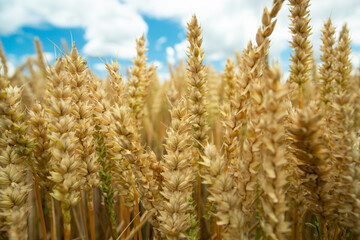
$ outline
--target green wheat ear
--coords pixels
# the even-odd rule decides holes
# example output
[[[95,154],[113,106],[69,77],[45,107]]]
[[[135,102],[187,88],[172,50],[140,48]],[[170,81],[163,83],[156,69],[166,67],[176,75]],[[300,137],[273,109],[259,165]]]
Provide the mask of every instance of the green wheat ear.
[[[196,208],[193,204],[193,199],[191,195],[188,201],[191,203],[192,210],[190,214],[190,218],[189,219],[190,223],[190,227],[187,232],[186,235],[187,235],[187,239],[192,240],[198,240],[199,238],[199,228],[196,213]]]
[[[101,181],[100,187],[106,206],[107,210],[109,214],[113,230],[116,237],[117,235],[116,226],[117,228],[116,219],[116,214],[114,208],[114,191],[112,185],[112,178],[110,168],[111,170],[111,162],[106,160],[106,147],[104,141],[104,134],[100,131],[100,127],[96,126],[95,128],[97,132],[93,134],[95,140],[96,146],[95,150],[98,154],[98,161],[100,165],[99,174]]]

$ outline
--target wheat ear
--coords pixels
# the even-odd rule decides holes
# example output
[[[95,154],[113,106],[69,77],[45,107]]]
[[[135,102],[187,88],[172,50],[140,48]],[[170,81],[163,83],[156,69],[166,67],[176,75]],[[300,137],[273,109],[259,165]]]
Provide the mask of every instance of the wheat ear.
[[[192,184],[194,177],[192,170],[191,161],[192,156],[191,151],[191,119],[189,114],[187,113],[184,100],[181,100],[178,105],[171,110],[171,126],[167,131],[167,135],[165,147],[166,153],[163,158],[163,165],[164,171],[162,175],[164,179],[161,195],[162,194],[164,198],[163,203],[163,209],[159,218],[160,222],[161,222],[159,230],[162,232],[163,236],[169,239],[182,239],[186,237],[186,232],[190,226],[189,224],[190,214],[192,210],[190,199],[192,192]]]
[[[52,197],[61,202],[61,207],[64,219],[64,239],[68,240],[71,236],[71,208],[78,204],[80,198],[79,189],[82,183],[82,178],[79,174],[80,162],[76,160],[76,139],[74,130],[75,122],[72,113],[73,107],[71,103],[71,87],[70,79],[62,69],[63,59],[57,59],[54,67],[50,67],[48,78],[50,82],[48,90],[49,102],[46,110],[49,117],[49,137],[51,145],[51,165],[52,167],[50,179],[55,185],[51,194]]]
[[[0,73],[0,128],[2,133],[0,139],[0,147],[1,151],[0,160],[0,210],[1,220],[1,225],[8,233],[8,238],[12,240],[19,239],[28,239],[27,224],[27,220],[29,207],[27,203],[28,194],[31,186],[26,182],[27,167],[24,163],[30,159],[31,149],[35,144],[25,136],[27,129],[24,112],[21,105],[21,95],[22,89],[16,87],[12,87],[6,79]]]
[[[311,65],[312,47],[309,38],[311,34],[310,20],[308,6],[309,8],[309,0],[289,0],[291,8],[290,13],[291,20],[290,29],[292,36],[291,45],[293,53],[291,56],[290,74],[290,81],[296,83],[298,86],[298,94],[299,92],[298,103],[300,109],[302,106],[302,88],[303,84],[307,82],[310,78],[309,74],[311,69]]]
[[[320,48],[323,54],[321,56],[321,60],[323,63],[319,69],[321,77],[321,101],[327,106],[331,100],[332,95],[333,83],[336,75],[335,70],[335,61],[336,59],[334,46],[335,40],[334,33],[335,35],[335,29],[332,24],[330,17],[324,24],[322,31],[321,39],[323,44]]]
[[[282,72],[279,66],[275,65],[272,69],[266,69],[264,78],[265,82],[264,113],[261,123],[263,129],[264,143],[262,152],[263,164],[260,185],[264,192],[261,198],[264,214],[260,223],[263,230],[270,239],[285,239],[290,230],[290,223],[286,221],[285,215],[288,209],[285,197],[285,189],[287,184],[285,167],[286,163],[285,154],[286,146],[284,145],[285,131],[283,124],[286,113],[284,102],[287,92],[285,88],[280,81]]]

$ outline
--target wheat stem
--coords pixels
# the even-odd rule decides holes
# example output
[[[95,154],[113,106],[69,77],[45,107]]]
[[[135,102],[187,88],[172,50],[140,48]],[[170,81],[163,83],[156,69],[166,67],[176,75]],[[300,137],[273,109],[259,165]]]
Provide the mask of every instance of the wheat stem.
[[[87,239],[89,239],[88,232],[87,220],[86,213],[86,202],[84,196],[83,191],[80,190],[80,199],[81,197],[80,204],[80,211],[82,224],[80,225],[82,226],[81,228],[82,232],[86,238]]]
[[[134,194],[135,208],[134,214],[137,216],[134,222],[134,228],[135,228],[140,225],[140,219],[139,212],[140,214],[139,207],[139,202],[137,190],[136,191],[135,185],[131,186],[133,187]],[[137,238],[135,235],[135,240],[138,238],[140,240],[142,240],[141,228],[138,233],[138,234]]]
[[[95,240],[96,238],[95,226],[94,215],[93,195],[93,190],[89,190],[91,191],[87,192],[87,201],[88,209],[89,221],[89,225],[91,236],[91,240]]]
[[[42,206],[41,201],[41,197],[39,191],[39,185],[37,180],[35,177],[34,181],[34,185],[36,197],[36,201],[38,206],[39,214],[43,236],[44,239],[47,239],[47,234],[45,222]]]
[[[67,209],[62,207],[63,220],[64,224],[63,223],[64,229],[63,228],[64,233],[64,240],[70,240],[71,234],[71,216],[70,209]]]

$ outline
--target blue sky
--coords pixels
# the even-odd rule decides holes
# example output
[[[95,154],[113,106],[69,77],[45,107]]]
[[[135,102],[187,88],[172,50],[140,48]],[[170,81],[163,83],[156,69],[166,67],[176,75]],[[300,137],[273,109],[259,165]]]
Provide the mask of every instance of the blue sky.
[[[7,56],[15,65],[19,65],[24,62],[25,58],[35,54],[34,37],[38,37],[42,43],[43,51],[49,54],[45,55],[51,65],[54,61],[54,56],[61,54],[59,50],[64,51],[61,41],[65,39],[70,48],[72,39],[80,51],[86,59],[91,68],[99,75],[103,77],[106,75],[105,66],[101,61],[108,62],[112,59],[117,59],[122,67],[122,71],[125,73],[126,67],[131,66],[131,62],[132,58],[123,58],[114,48],[114,55],[106,54],[102,55],[92,54],[84,54],[82,50],[86,44],[86,40],[84,37],[86,31],[82,28],[69,28],[59,27],[49,24],[45,24],[41,26],[23,27],[13,33],[8,35],[0,36],[3,45]],[[176,43],[186,39],[186,32],[179,24],[171,20],[161,20],[144,16],[144,19],[148,26],[148,31],[146,35],[146,46],[148,50],[147,54],[148,62],[156,64],[160,70],[167,72],[167,57],[166,48],[170,47]],[[130,47],[136,49],[135,37],[133,43]]]
[[[158,72],[161,78],[168,78],[167,62],[174,64],[181,59],[185,59],[186,41],[186,22],[190,19],[192,14],[196,14],[203,28],[204,46],[206,55],[205,62],[210,62],[221,72],[227,56],[234,57],[234,51],[243,49],[249,40],[254,40],[264,6],[271,7],[272,0],[185,0],[181,1],[161,0],[67,0],[59,1],[37,0],[28,1],[24,0],[0,0],[0,38],[3,45],[11,68],[20,65],[27,57],[35,54],[33,40],[35,36],[40,38],[47,59],[51,64],[59,51],[54,44],[61,48],[61,39],[65,39],[69,45],[73,39],[80,52],[88,61],[91,68],[102,77],[106,76],[105,68],[100,58],[106,62],[113,58],[119,58],[122,73],[131,65],[131,61],[135,54],[135,39],[139,37],[144,33],[147,39],[148,57],[148,62],[158,66]],[[320,30],[324,21],[331,16],[336,27],[339,32],[343,23],[348,22],[353,42],[353,62],[355,66],[359,67],[360,51],[360,3],[356,0],[328,0],[325,5],[318,0],[313,0],[310,8],[313,30],[312,41],[316,58],[320,57]],[[271,61],[279,61],[286,73],[288,69],[290,55],[289,42],[291,36],[288,30],[289,21],[287,17],[289,13],[289,6],[285,2],[279,14],[276,28],[273,34],[270,55]]]

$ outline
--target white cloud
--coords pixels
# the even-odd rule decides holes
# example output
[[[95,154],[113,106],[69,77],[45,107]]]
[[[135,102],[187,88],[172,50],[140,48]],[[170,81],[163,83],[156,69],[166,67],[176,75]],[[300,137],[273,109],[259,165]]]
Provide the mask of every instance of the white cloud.
[[[105,64],[103,63],[94,63],[96,64],[92,64],[92,68],[97,71],[100,72],[105,72],[107,71],[105,67]]]
[[[186,40],[183,41],[174,45],[174,47],[167,47],[166,49],[167,59],[168,63],[172,64],[172,65],[176,63],[176,60],[185,59],[186,59],[186,51],[188,44]]]
[[[170,0],[105,0],[101,1],[95,0],[67,0],[59,1],[37,0],[28,1],[24,0],[0,0],[0,34],[4,35],[13,33],[24,26],[41,26],[46,23],[60,27],[81,27],[85,29],[85,38],[87,42],[83,49],[85,55],[96,56],[114,55],[124,59],[132,59],[135,53],[135,39],[143,33],[147,33],[148,28],[141,14],[159,19],[171,19],[185,28],[192,15],[196,14],[203,29],[204,48],[207,60],[221,60],[234,53],[236,49],[241,50],[246,47],[249,40],[255,41],[256,32],[261,23],[261,17],[264,6],[271,8],[272,0],[185,0],[180,1]],[[360,14],[360,5],[357,0],[329,0],[325,2],[312,0],[310,7],[312,33],[311,39],[314,47],[314,54],[319,60],[320,52],[320,30],[325,20],[331,16],[334,24],[339,32],[343,23],[348,22],[353,43],[360,46],[360,22],[358,18]],[[283,68],[287,70],[289,43],[291,36],[288,27],[290,22],[289,17],[289,5],[285,1],[279,13],[277,24],[271,38],[270,60],[278,60]],[[172,65],[179,59],[186,59],[187,41],[181,41],[166,49],[167,59]],[[167,42],[166,36],[162,36],[155,43],[155,49],[160,50],[165,42]]]
[[[50,63],[54,61],[55,59],[54,53],[49,52],[45,52],[43,53],[45,60],[45,62],[49,62]]]
[[[52,64],[54,62],[55,58],[55,57],[54,53],[48,52],[43,52],[43,55],[45,63],[46,65],[47,63]],[[26,62],[26,60],[30,57],[34,59],[37,59],[37,54],[23,54],[25,55],[21,55],[18,59],[14,60],[19,64]]]
[[[173,63],[174,65],[176,61],[175,58],[175,50],[171,47],[167,47],[166,50],[167,58],[167,62],[173,65]]]
[[[158,18],[171,18],[180,23],[185,28],[192,15],[196,14],[203,30],[204,46],[205,52],[209,60],[218,60],[224,58],[228,55],[233,53],[235,49],[241,49],[246,46],[248,40],[255,37],[256,31],[261,19],[262,8],[268,1],[264,0],[258,1],[236,0],[213,1],[201,0],[195,1],[191,0],[177,1],[155,0],[144,1],[144,0],[128,0],[126,1],[143,13]],[[184,41],[174,45],[176,53],[176,58],[187,58],[185,54],[187,43]]]
[[[159,61],[156,60],[149,63],[151,65],[152,64],[156,67],[158,71],[162,69],[163,67],[163,63]]]
[[[241,50],[246,47],[249,40],[255,41],[256,32],[261,23],[262,12],[264,7],[271,8],[272,0],[259,0],[255,1],[243,0],[213,0],[215,1],[201,0],[194,1],[192,0],[174,1],[164,0],[124,0],[129,4],[143,13],[149,16],[161,19],[166,19],[170,18],[178,22],[185,28],[187,23],[190,19],[192,14],[196,14],[199,21],[203,29],[204,47],[207,59],[212,60],[217,60],[226,58],[229,54],[233,54],[236,49]],[[343,23],[348,22],[352,39],[354,44],[360,45],[360,21],[357,19],[360,14],[360,5],[357,0],[328,0],[325,5],[323,1],[316,1],[314,0],[310,2],[311,26],[313,27],[311,39],[314,46],[314,53],[317,59],[319,59],[320,53],[320,30],[325,20],[331,16],[332,19],[339,32]],[[270,60],[278,59],[283,68],[287,68],[289,56],[285,54],[289,49],[291,37],[288,27],[290,23],[288,16],[290,13],[288,3],[284,2],[282,8],[279,13],[277,24],[271,38]],[[184,41],[174,45],[176,58],[183,58],[186,56],[183,50],[187,47]],[[279,59],[282,52],[284,56]]]
[[[162,83],[166,81],[166,80],[170,80],[170,73],[168,72],[157,72],[158,77],[160,82],[162,82]]]
[[[159,51],[162,49],[162,46],[165,42],[166,44],[167,38],[164,36],[163,36],[158,39],[157,40],[155,44],[155,48],[158,52]]]
[[[188,46],[188,42],[185,40],[177,44],[175,44],[176,58],[179,59],[186,59],[187,55],[186,57],[186,51]]]
[[[13,62],[9,61],[7,61],[8,75],[11,76],[14,74],[15,70],[15,66]],[[4,73],[4,69],[2,65],[0,63],[0,72],[3,76]]]
[[[14,64],[12,62],[8,62],[7,64],[8,70],[8,75],[11,76],[15,73],[15,69],[16,69]]]
[[[25,54],[18,56],[14,54],[7,54],[6,58],[7,62],[8,71],[8,75],[12,76],[15,72],[17,66],[18,67],[25,63],[26,62],[28,58],[37,59],[37,55],[35,54]],[[43,52],[44,60],[45,60],[45,64],[52,64],[54,63],[55,57],[53,53],[49,52]],[[37,65],[34,65],[34,68],[37,69]],[[1,73],[3,73],[3,69],[2,68]]]
[[[11,76],[15,73],[16,66],[20,65],[20,60],[16,55],[12,54],[7,54],[6,59],[8,70],[8,75]],[[3,73],[3,69],[1,66],[1,72],[3,75],[4,71]]]
[[[352,64],[353,71],[359,71],[360,65],[360,52],[354,52],[351,54]]]
[[[0,23],[0,34],[5,35],[14,33],[24,26],[39,26],[49,24],[59,27],[80,27],[85,29],[85,37],[86,43],[83,50],[86,55],[91,56],[106,56],[110,55],[125,59],[130,59],[136,54],[135,45],[135,39],[139,37],[144,33],[146,34],[148,29],[147,25],[140,14],[133,7],[128,4],[121,3],[115,0],[105,0],[101,1],[93,0],[79,0],[75,1],[71,0],[56,1],[38,0],[26,1],[28,0],[13,0],[15,1],[0,0]]]

